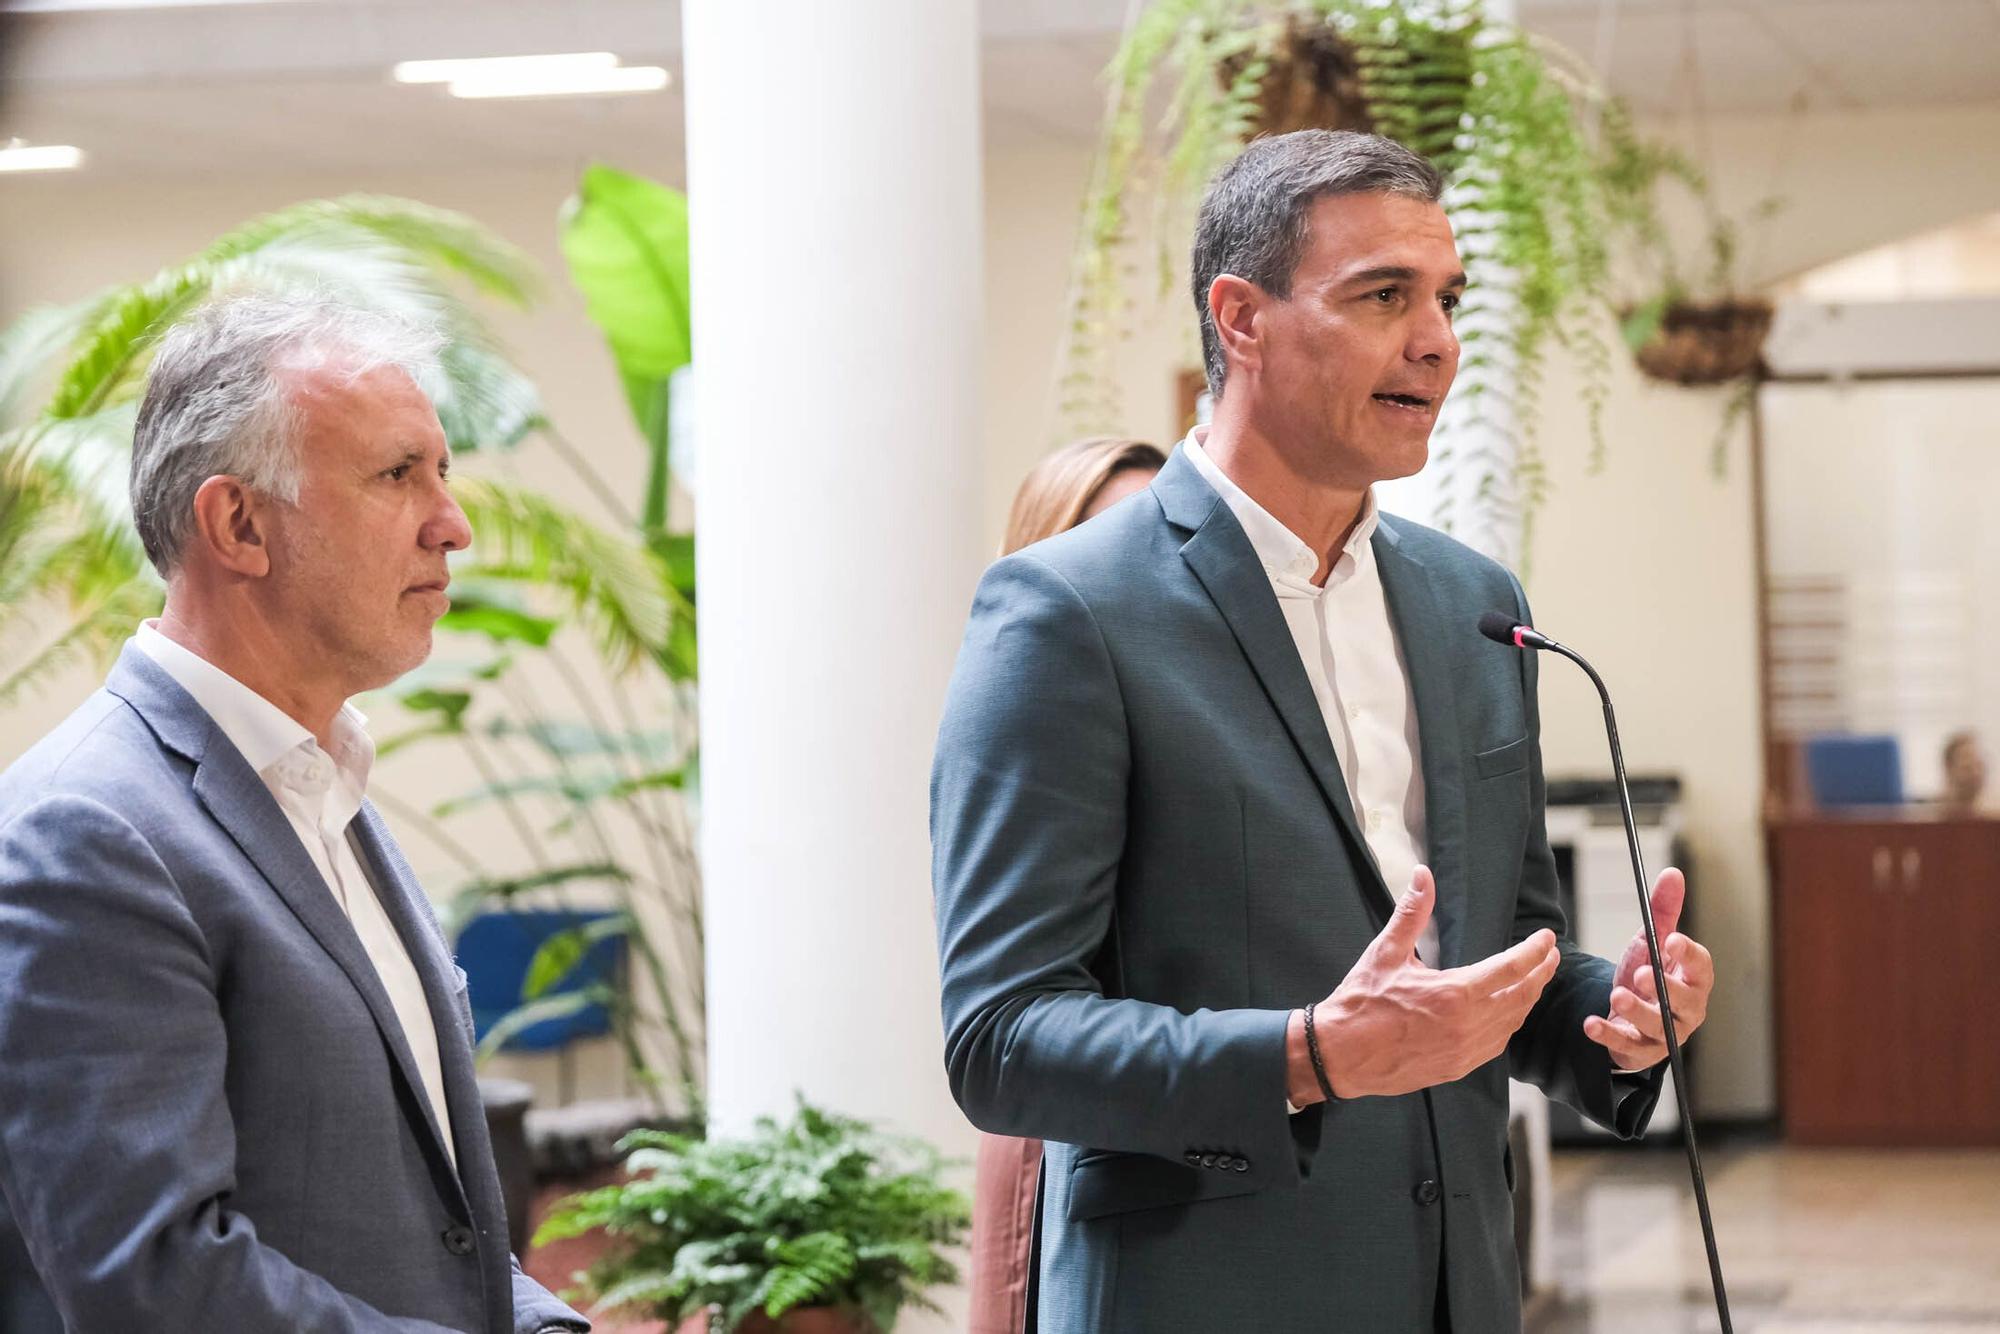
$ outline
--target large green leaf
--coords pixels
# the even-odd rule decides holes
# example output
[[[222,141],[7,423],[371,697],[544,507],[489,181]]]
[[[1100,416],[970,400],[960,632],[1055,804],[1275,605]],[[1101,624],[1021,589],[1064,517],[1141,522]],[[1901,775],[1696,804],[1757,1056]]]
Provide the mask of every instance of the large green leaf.
[[[544,997],[513,1010],[496,1022],[476,1047],[475,1060],[482,1063],[516,1035],[544,1020],[568,1017],[594,1005],[614,1006],[618,999],[610,987],[598,985],[581,990]]]
[[[611,348],[631,409],[649,448],[649,469],[641,523],[648,532],[664,529],[669,481],[669,378],[691,359],[690,279],[687,200],[679,191],[599,163],[585,169],[576,194],[563,207],[559,240],[573,280]]]
[[[543,941],[532,958],[523,980],[521,1000],[532,1001],[541,998],[573,971],[593,946],[602,941],[631,934],[637,924],[628,913],[616,913],[567,928],[552,935]]]

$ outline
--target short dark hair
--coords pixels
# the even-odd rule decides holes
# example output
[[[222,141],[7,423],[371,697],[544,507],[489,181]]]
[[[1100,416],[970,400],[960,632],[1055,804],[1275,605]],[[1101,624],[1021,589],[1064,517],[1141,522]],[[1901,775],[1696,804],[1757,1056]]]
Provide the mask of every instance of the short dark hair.
[[[1391,139],[1351,131],[1303,130],[1254,140],[1212,179],[1200,208],[1191,255],[1191,286],[1200,324],[1205,373],[1211,396],[1221,396],[1227,371],[1221,343],[1208,308],[1208,291],[1217,277],[1227,272],[1253,283],[1282,300],[1289,297],[1293,275],[1309,241],[1310,206],[1321,198],[1358,193],[1389,193],[1436,203],[1443,197],[1444,179],[1433,163]]]

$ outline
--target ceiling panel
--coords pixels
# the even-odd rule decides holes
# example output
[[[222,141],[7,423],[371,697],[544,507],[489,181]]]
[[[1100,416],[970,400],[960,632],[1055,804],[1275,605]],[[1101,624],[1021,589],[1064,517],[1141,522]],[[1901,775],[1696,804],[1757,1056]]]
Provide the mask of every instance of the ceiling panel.
[[[562,49],[612,49],[628,61],[678,64],[678,5],[663,0],[295,0],[186,9],[99,10],[14,16],[7,30],[19,37],[10,101],[0,105],[0,137],[80,144],[100,173],[171,174],[305,170],[422,171],[485,162],[678,161],[682,134],[679,81],[663,93],[619,97],[475,103],[387,81],[394,60],[431,56],[509,54]],[[2000,102],[2000,0],[1520,0],[1527,27],[1605,69],[1611,87],[1651,114],[1685,115],[1782,110],[1802,91],[1817,109]],[[1129,0],[985,0],[982,71],[987,142],[1005,145],[1094,139],[1104,109],[1100,72],[1118,41]]]

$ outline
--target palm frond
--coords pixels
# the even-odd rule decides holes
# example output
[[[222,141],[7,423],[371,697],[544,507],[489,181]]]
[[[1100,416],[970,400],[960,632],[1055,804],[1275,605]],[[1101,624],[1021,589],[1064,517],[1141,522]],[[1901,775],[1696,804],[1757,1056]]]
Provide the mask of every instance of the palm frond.
[[[306,201],[256,218],[222,237],[205,253],[214,259],[258,250],[278,239],[349,230],[365,232],[397,250],[422,259],[427,265],[462,276],[484,294],[523,309],[539,296],[543,281],[532,259],[466,215],[394,197],[356,194],[329,200]]]
[[[91,530],[106,545],[122,546],[136,563],[144,563],[143,550],[132,522],[129,493],[130,449],[136,405],[127,401],[78,418],[42,418],[0,435],[0,450],[18,458],[24,466],[39,472],[74,504],[74,520]]]
[[[453,489],[475,532],[472,559],[463,572],[477,577],[537,582],[563,590],[586,625],[592,629],[607,663],[621,673],[649,658],[681,680],[692,674],[693,661],[679,650],[675,626],[692,627],[693,609],[671,589],[662,561],[643,545],[623,535],[603,529],[541,495],[514,484],[483,478],[458,481]]]
[[[544,421],[539,400],[531,382],[508,362],[482,320],[455,297],[422,255],[398,248],[370,229],[341,225],[329,217],[300,232],[276,232],[247,250],[228,237],[200,256],[162,271],[147,282],[115,292],[93,310],[45,411],[56,419],[88,416],[139,396],[156,342],[177,321],[214,294],[234,290],[315,293],[446,332],[447,340],[438,375],[427,385],[454,449],[515,445]]]
[[[159,584],[144,575],[136,575],[76,607],[55,637],[21,664],[0,677],[0,708],[13,706],[24,693],[74,665],[86,663],[101,664],[109,660],[142,619],[157,614],[164,598]]]
[[[41,306],[30,309],[0,334],[0,427],[12,421],[28,396],[38,375],[49,369],[57,356],[78,336],[89,321],[98,303],[90,301],[61,306]]]

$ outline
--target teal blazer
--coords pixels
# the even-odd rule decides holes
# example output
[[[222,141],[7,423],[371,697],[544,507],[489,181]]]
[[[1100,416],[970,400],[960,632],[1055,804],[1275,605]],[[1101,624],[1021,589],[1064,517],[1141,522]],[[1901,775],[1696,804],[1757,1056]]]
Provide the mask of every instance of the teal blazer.
[[[945,709],[932,779],[933,862],[948,1076],[959,1105],[981,1130],[1048,1140],[1039,1217],[1039,1329],[1046,1334],[1162,1334],[1167,1330],[1428,1332],[1443,1302],[1457,1334],[1511,1333],[1521,1326],[1506,1134],[1509,1074],[1532,1082],[1625,1138],[1641,1133],[1659,1094],[1659,1079],[1621,1076],[1581,1029],[1586,1015],[1607,1010],[1613,968],[1569,941],[1545,828],[1534,657],[1482,639],[1476,619],[1491,608],[1529,619],[1520,586],[1503,567],[1436,531],[1385,515],[1372,541],[1418,714],[1442,964],[1480,960],[1547,926],[1562,938],[1562,964],[1505,1055],[1458,1081],[1404,1096],[1359,1098],[1286,1114],[1285,1031],[1290,1010],[1327,996],[1382,927],[1394,903],[1365,844],[1306,672],[1260,562],[1230,509],[1178,450],[1151,487],[1085,525],[996,562],[980,583]]]

